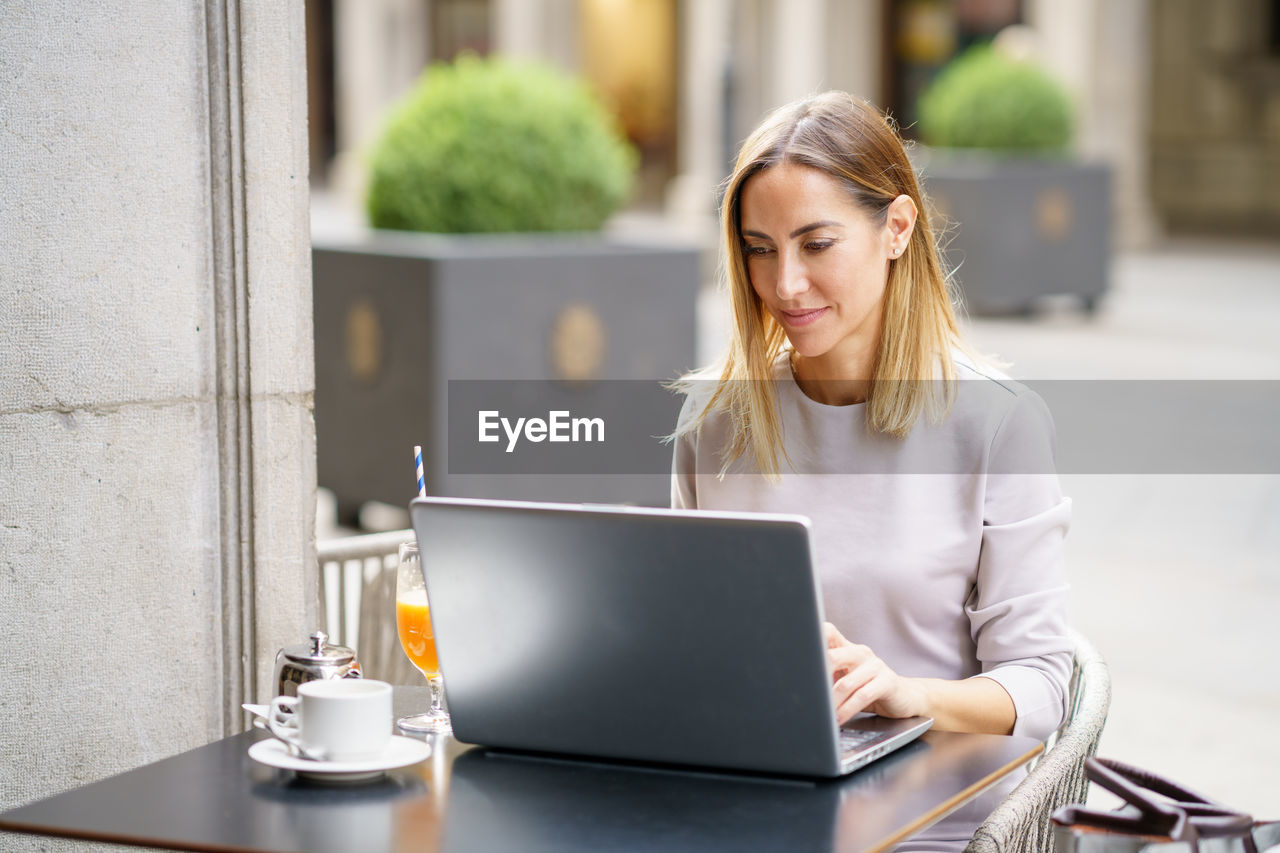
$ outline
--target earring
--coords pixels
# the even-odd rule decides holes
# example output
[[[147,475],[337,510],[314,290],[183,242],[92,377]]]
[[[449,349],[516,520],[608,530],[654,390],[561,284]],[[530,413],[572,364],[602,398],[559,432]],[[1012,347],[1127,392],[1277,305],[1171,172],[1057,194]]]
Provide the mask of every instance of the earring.
[[[902,251],[901,247],[895,247],[893,250],[893,255],[896,257],[900,255]]]

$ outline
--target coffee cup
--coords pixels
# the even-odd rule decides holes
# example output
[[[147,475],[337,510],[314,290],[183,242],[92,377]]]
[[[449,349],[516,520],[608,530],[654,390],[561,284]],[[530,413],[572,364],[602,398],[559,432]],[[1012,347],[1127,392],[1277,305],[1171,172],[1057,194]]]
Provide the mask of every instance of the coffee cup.
[[[305,757],[338,762],[348,762],[372,759],[382,755],[390,742],[392,715],[392,687],[386,682],[364,679],[333,679],[307,682],[299,685],[297,697],[278,696],[272,701],[268,718],[268,726],[272,734],[294,748]]]

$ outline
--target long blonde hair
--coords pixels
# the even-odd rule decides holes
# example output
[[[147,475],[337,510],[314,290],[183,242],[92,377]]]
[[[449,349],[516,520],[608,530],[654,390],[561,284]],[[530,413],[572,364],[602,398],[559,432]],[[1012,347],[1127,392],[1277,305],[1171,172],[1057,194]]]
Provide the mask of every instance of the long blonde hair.
[[[870,103],[841,92],[828,92],[782,107],[770,115],[742,145],[733,173],[726,182],[721,210],[725,271],[731,297],[733,328],[714,392],[698,416],[681,425],[680,432],[697,428],[712,410],[725,410],[731,425],[721,475],[734,460],[750,453],[759,471],[774,480],[780,472],[779,454],[786,459],[780,416],[772,381],[773,366],[788,343],[783,329],[763,307],[749,280],[740,230],[741,194],[748,179],[778,164],[789,163],[814,168],[836,179],[848,192],[855,204],[883,224],[889,204],[900,195],[910,196],[919,214],[903,255],[890,261],[879,339],[868,400],[867,429],[901,438],[907,435],[922,412],[939,422],[953,403],[955,368],[950,350],[962,344],[949,288],[939,259],[924,197],[902,142],[889,120]]]

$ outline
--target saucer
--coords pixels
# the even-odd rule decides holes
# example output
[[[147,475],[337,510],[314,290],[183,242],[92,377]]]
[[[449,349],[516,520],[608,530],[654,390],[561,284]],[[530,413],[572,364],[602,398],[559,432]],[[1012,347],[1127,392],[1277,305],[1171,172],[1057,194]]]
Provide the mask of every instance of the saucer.
[[[331,782],[354,782],[376,778],[388,770],[406,766],[420,762],[430,755],[431,746],[423,741],[393,734],[387,747],[380,756],[358,761],[319,761],[293,756],[284,742],[274,738],[259,741],[250,746],[248,753],[251,758],[273,768],[292,770],[302,777]]]

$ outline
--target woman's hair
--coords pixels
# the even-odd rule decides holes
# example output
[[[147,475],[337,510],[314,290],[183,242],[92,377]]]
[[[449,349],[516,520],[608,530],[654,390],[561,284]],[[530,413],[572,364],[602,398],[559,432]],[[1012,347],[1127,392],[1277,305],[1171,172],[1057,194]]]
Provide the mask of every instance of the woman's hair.
[[[961,345],[950,292],[938,256],[924,198],[902,142],[889,119],[869,103],[842,92],[826,92],[777,109],[745,141],[726,185],[721,209],[725,270],[731,297],[733,329],[715,390],[701,413],[678,430],[695,429],[713,409],[724,409],[730,420],[730,439],[721,473],[736,459],[750,452],[760,472],[774,480],[780,471],[779,452],[786,457],[774,383],[773,367],[788,343],[783,329],[763,307],[748,275],[741,232],[741,199],[744,186],[754,175],[784,162],[816,169],[835,179],[847,191],[852,201],[878,224],[885,223],[889,205],[902,194],[910,197],[919,213],[908,243],[900,257],[890,260],[878,346],[872,371],[866,427],[874,431],[905,438],[922,411],[941,421],[954,397],[952,347]]]

